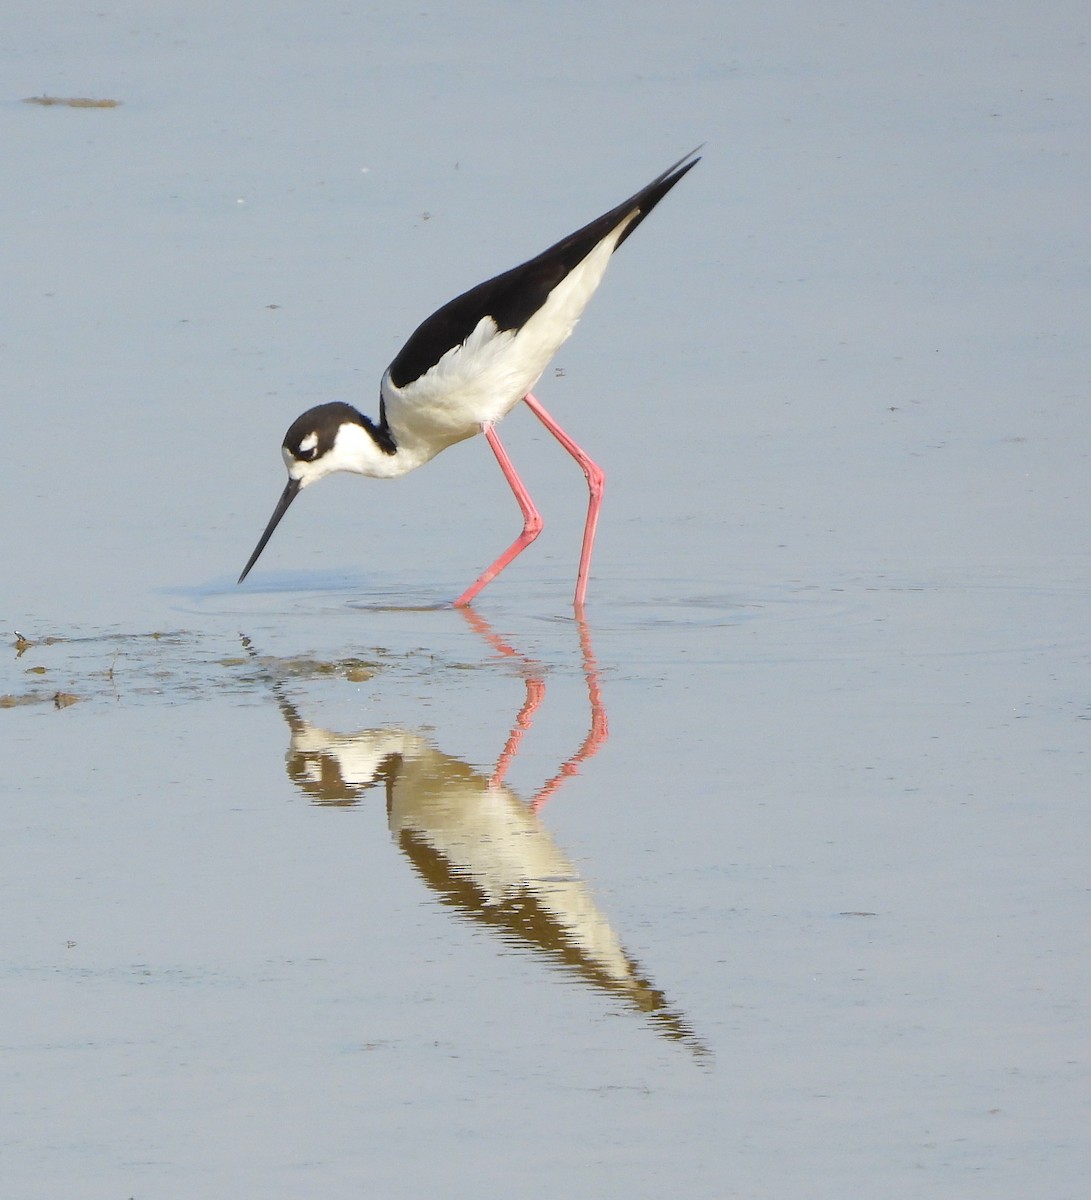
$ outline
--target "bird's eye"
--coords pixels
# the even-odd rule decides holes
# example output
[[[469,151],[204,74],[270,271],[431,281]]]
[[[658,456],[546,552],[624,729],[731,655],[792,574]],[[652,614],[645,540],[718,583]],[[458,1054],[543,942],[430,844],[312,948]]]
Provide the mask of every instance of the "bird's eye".
[[[300,441],[297,450],[297,457],[308,461],[314,458],[317,451],[318,437],[316,433],[310,433]]]

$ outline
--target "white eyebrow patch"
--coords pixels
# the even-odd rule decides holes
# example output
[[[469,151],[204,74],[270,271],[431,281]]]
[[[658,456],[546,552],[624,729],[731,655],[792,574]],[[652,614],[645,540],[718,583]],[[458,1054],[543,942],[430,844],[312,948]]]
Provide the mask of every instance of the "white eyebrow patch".
[[[312,432],[300,441],[299,448],[300,451],[308,454],[314,451],[318,443],[318,437],[317,433]]]

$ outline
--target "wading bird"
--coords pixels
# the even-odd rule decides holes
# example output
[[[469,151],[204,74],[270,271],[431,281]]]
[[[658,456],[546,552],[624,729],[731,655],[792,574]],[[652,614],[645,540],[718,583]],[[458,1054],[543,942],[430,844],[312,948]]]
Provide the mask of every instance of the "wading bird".
[[[604,482],[603,471],[557,423],[530,391],[558,349],[571,333],[602,278],[612,254],[665,195],[699,161],[694,150],[631,197],[530,260],[475,287],[441,307],[418,327],[382,376],[378,422],[340,401],[319,405],[302,414],[288,429],[281,447],[289,479],[268,524],[238,581],[245,579],[296,495],[305,487],[338,470],[384,479],[398,477],[424,464],[446,448],[482,432],[486,436],[525,519],[522,534],[453,603],[464,607],[538,536],[544,523],[497,435],[495,425],[522,400],[580,465],[589,485],[589,501],[574,599],[577,610],[583,607]]]

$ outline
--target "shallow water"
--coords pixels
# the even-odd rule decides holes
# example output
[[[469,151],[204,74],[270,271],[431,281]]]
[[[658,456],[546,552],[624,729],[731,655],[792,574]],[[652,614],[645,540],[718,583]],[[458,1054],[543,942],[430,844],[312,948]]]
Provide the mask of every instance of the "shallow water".
[[[6,1195],[33,1196],[821,1196],[1082,1197],[1090,1171],[1086,824],[1091,513],[1084,280],[1088,76],[1076,52],[1083,8],[998,16],[974,29],[922,5],[883,16],[846,4],[834,24],[804,5],[785,12],[651,7],[620,33],[597,9],[509,12],[502,41],[487,7],[417,14],[269,7],[258,22],[190,6],[11,24],[16,92],[121,99],[114,109],[0,107],[12,168],[0,181],[0,211],[14,236],[3,308],[9,457],[0,713],[4,774],[0,1007],[7,1101],[0,1136]],[[446,606],[518,528],[515,507],[480,438],[393,486],[335,478],[297,502],[244,588],[233,583],[282,486],[277,440],[299,409],[335,397],[368,406],[384,364],[430,308],[614,203],[703,136],[707,157],[627,245],[538,395],[602,461],[610,476],[586,621],[570,605],[585,496],[578,470],[521,411],[502,432],[548,523],[543,537],[464,614]],[[483,107],[509,115],[498,127],[464,119]],[[566,58],[544,54],[565,27]]]

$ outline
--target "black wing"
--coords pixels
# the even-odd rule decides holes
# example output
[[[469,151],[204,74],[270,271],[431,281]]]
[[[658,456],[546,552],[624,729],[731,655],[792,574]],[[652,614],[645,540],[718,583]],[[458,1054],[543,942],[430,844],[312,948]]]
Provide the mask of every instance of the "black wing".
[[[464,343],[484,316],[491,316],[500,331],[520,328],[545,302],[551,292],[627,215],[636,214],[617,242],[619,246],[678,181],[699,161],[695,150],[678,161],[633,196],[528,261],[468,290],[436,311],[417,328],[388,368],[391,382],[400,389],[424,374],[449,350]]]

